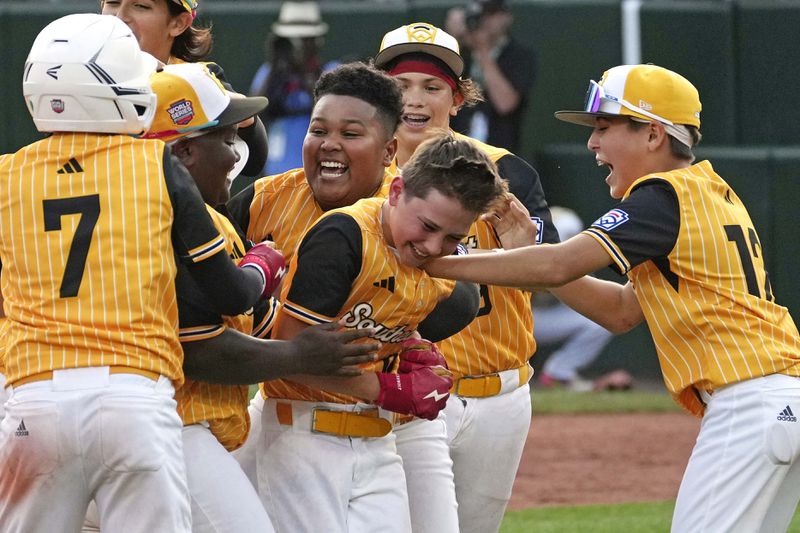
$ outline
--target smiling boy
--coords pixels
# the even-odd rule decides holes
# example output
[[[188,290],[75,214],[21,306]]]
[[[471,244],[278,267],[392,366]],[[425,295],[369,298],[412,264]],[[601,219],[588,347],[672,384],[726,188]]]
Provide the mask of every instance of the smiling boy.
[[[597,291],[585,304],[632,322],[646,319],[657,349],[666,386],[678,404],[704,420],[679,490],[672,527],[674,531],[786,531],[800,497],[800,426],[785,414],[800,409],[800,335],[787,309],[777,304],[764,265],[764,251],[742,200],[706,160],[693,165],[693,146],[698,143],[701,105],[697,89],[681,75],[654,65],[623,65],[607,70],[598,84],[592,80],[583,111],[557,111],[559,119],[593,128],[587,144],[598,164],[607,167],[610,195],[622,201],[580,234],[559,245],[526,247],[498,253],[434,261],[427,267],[432,275],[511,286],[544,287],[561,285],[607,265],[630,278],[625,286],[596,282]]]

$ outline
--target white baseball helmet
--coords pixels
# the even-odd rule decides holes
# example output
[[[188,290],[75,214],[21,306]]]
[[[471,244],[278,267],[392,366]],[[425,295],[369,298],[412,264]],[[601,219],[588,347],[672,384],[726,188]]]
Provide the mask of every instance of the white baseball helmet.
[[[41,132],[59,131],[137,134],[147,129],[152,122],[156,106],[156,97],[149,85],[149,76],[158,68],[158,61],[150,55],[141,51],[137,41],[129,27],[115,16],[94,14],[72,14],[53,21],[40,32],[33,44],[26,61],[23,80],[23,94],[37,129]]]

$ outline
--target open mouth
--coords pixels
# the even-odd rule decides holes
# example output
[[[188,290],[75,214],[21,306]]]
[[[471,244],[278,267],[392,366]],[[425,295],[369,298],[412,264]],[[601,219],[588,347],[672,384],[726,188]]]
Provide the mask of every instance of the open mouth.
[[[320,164],[320,173],[321,177],[330,179],[334,179],[340,177],[350,168],[343,163],[332,161],[322,161]]]
[[[402,117],[402,122],[407,125],[413,128],[424,128],[430,120],[430,117],[428,116],[417,114],[404,114]]]
[[[429,259],[429,255],[421,252],[414,244],[410,243],[409,242],[409,246],[412,252],[413,257],[418,260],[420,261],[424,261],[428,259]]]

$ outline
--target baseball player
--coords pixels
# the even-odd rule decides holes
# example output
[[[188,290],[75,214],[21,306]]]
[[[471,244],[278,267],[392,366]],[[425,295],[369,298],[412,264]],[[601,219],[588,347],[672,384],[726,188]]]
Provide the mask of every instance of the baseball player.
[[[174,389],[183,382],[174,288],[176,254],[220,313],[236,314],[250,308],[263,296],[268,275],[265,245],[247,253],[237,269],[225,255],[224,241],[210,219],[191,176],[172,157],[162,141],[133,139],[151,124],[156,100],[147,82],[158,62],[141,51],[129,28],[115,17],[86,14],[63,17],[44,27],[32,45],[24,70],[23,93],[37,130],[53,134],[0,159],[0,175],[5,186],[0,202],[2,291],[9,326],[4,361],[10,396],[0,431],[0,521],[5,531],[79,531],[90,498],[95,496],[102,521],[113,531],[190,531],[190,514]]]
[[[322,76],[315,87],[315,104],[313,115],[328,135],[310,132],[304,142],[304,168],[260,179],[233,198],[228,204],[230,211],[252,240],[272,239],[291,261],[301,237],[321,215],[330,209],[347,206],[364,197],[386,197],[393,175],[386,170],[393,160],[396,143],[393,138],[402,110],[402,97],[396,83],[380,71],[360,63],[342,65]],[[440,302],[434,310],[419,326],[424,337],[433,340],[444,338],[462,328],[474,318],[478,307],[478,295],[475,286],[458,284],[447,300]],[[245,445],[234,453],[256,486],[255,471],[256,451],[259,447],[261,414],[265,396],[258,394],[251,403],[250,412],[253,427]],[[428,424],[430,431],[436,431],[436,424]],[[356,133],[353,124],[363,125]],[[410,418],[404,417],[397,422],[408,422]],[[442,430],[438,439],[445,440]]]
[[[535,350],[529,291],[481,285],[481,307],[476,318],[466,329],[438,344],[455,376],[453,392],[446,408],[447,433],[454,472],[455,492],[446,490],[448,482],[444,473],[438,478],[430,476],[428,464],[445,464],[449,449],[430,446],[418,447],[414,432],[421,429],[411,426],[397,430],[398,450],[403,457],[409,488],[414,532],[459,531],[484,533],[497,530],[504,514],[530,425],[531,403],[528,381],[533,371],[528,362]],[[472,80],[461,78],[464,63],[456,40],[441,29],[426,23],[413,23],[388,32],[383,39],[374,63],[397,79],[403,89],[404,113],[398,132],[397,166],[403,168],[420,143],[438,128],[449,128],[449,120],[461,106],[475,103],[481,97]],[[553,225],[537,172],[523,160],[510,152],[457,134],[457,138],[469,140],[497,164],[499,175],[508,182],[510,191],[520,199],[539,224],[538,242],[558,243],[558,235]],[[489,222],[477,221],[463,241],[470,248],[493,249],[501,246]],[[488,456],[503,457],[502,461],[487,461]]]
[[[743,202],[706,160],[695,164],[692,149],[699,140],[701,102],[696,88],[678,73],[653,65],[621,65],[606,71],[599,83],[591,80],[583,111],[557,111],[556,118],[594,128],[587,142],[599,165],[607,166],[610,195],[622,201],[580,234],[557,246],[524,248],[457,261],[443,260],[428,267],[436,275],[511,286],[539,287],[558,285],[608,265],[630,278],[625,286],[597,281],[589,303],[632,324],[645,319],[654,338],[666,386],[678,404],[704,419],[679,491],[672,526],[673,531],[786,531],[800,499],[800,424],[796,422],[800,401],[800,336],[787,309],[775,303],[774,292],[764,267],[764,251]]]
[[[366,198],[351,206],[326,212],[302,238],[291,264],[281,296],[282,305],[276,327],[277,338],[291,338],[311,324],[337,317],[349,327],[377,327],[384,354],[397,353],[401,342],[412,337],[419,321],[431,311],[438,300],[449,294],[450,286],[426,277],[420,266],[432,258],[453,252],[477,215],[505,193],[505,184],[499,180],[491,162],[470,144],[445,134],[423,145],[400,176],[391,181],[388,199]],[[402,462],[395,448],[392,430],[393,413],[411,414],[433,420],[444,406],[452,381],[428,365],[409,365],[400,354],[400,373],[394,373],[394,357],[382,365],[369,365],[362,376],[347,379],[298,377],[265,383],[266,400],[262,418],[265,446],[258,458],[259,491],[277,531],[409,531],[411,527]],[[313,114],[309,132],[322,140],[331,134]]]

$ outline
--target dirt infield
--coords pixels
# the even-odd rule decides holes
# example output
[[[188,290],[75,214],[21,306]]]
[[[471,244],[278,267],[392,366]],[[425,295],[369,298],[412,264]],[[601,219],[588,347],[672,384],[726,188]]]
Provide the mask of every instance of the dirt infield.
[[[699,429],[700,420],[683,413],[637,413],[631,414],[553,415],[534,416],[508,510],[557,505],[604,504],[666,500],[675,498],[687,460]]]

